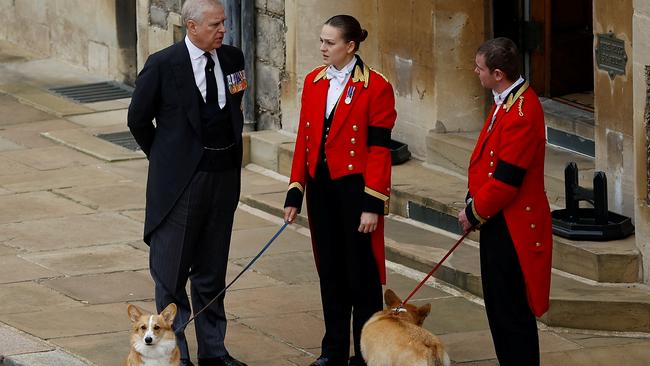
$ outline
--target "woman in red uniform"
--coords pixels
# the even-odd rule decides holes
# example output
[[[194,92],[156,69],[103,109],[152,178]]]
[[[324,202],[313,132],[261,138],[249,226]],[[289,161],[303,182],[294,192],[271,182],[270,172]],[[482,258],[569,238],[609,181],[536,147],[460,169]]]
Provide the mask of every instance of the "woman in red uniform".
[[[303,194],[306,193],[309,221],[315,258],[320,280],[321,295],[326,329],[322,344],[321,356],[310,366],[332,366],[365,365],[360,352],[360,336],[363,325],[374,312],[382,309],[382,284],[385,280],[383,229],[383,215],[387,213],[390,190],[391,160],[389,146],[391,131],[396,119],[393,89],[385,77],[368,67],[355,52],[368,34],[354,17],[347,15],[338,15],[329,19],[323,26],[320,37],[320,49],[325,64],[316,68],[305,77],[300,118],[289,187],[285,203],[285,221],[292,222],[302,206]],[[354,355],[348,361],[351,317],[354,343]]]

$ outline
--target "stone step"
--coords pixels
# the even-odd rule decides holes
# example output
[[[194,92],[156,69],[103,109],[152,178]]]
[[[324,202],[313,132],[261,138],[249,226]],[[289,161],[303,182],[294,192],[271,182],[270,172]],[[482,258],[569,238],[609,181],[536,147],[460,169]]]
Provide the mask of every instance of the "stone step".
[[[636,332],[650,332],[650,289],[641,285],[634,286],[608,285],[585,282],[554,272],[552,276],[551,303],[550,310],[540,320],[551,326],[583,329]],[[451,238],[447,235],[437,234],[401,221],[388,218],[386,223],[387,251],[387,259],[427,273],[433,268],[455,242],[457,237]],[[462,243],[434,275],[437,278],[471,293],[482,297],[478,247],[473,243]]]
[[[594,133],[594,113],[570,106],[548,98],[540,98],[545,114],[545,121],[547,128],[547,140],[550,145],[558,147],[593,158],[595,154]],[[441,141],[435,138],[427,141],[427,159],[429,163],[445,166],[450,165],[450,169],[459,168],[462,172],[466,171],[467,160],[464,155],[455,155],[456,152],[471,151],[478,135],[478,131],[474,133],[431,133],[429,137],[442,134],[448,141]],[[437,153],[441,150],[445,152],[441,157]],[[467,137],[472,140],[468,141],[462,137]]]
[[[574,241],[554,236],[554,268],[599,282],[620,282],[629,283],[638,281],[640,277],[640,254],[637,249],[633,236],[623,240],[607,242]],[[584,187],[593,187],[594,161],[590,157],[564,149],[548,145],[546,150],[545,169],[545,184],[550,203],[554,208],[565,207],[564,194],[564,169],[567,163],[572,161],[577,163],[579,170],[579,184]],[[477,133],[454,133],[452,134],[432,134],[428,136],[428,146],[430,146],[429,163],[464,175],[477,137]],[[439,204],[429,207],[433,210],[440,211]],[[442,175],[437,173],[430,177],[438,179]],[[434,223],[430,224],[440,227]]]
[[[405,164],[393,167],[393,183],[391,212],[401,216],[413,219],[452,232],[459,233],[457,218],[458,212],[465,207],[464,200],[467,182],[463,177],[423,167],[421,163],[411,161]],[[633,283],[639,281],[641,259],[635,243],[634,236],[621,240],[606,242],[574,241],[554,236],[553,267],[560,270],[598,282]],[[550,200],[553,194],[550,189],[547,193]],[[559,200],[557,192],[555,200]],[[475,233],[473,239],[477,240]]]
[[[462,175],[466,175],[470,157],[479,133],[430,133],[427,137],[427,163],[445,168]],[[555,197],[562,198],[561,203],[564,207],[564,171],[568,162],[576,162],[579,172],[579,184],[584,187],[593,187],[594,159],[585,155],[548,144],[546,149],[545,164],[546,187]]]
[[[464,199],[467,189],[467,182],[464,175],[455,173],[450,169],[438,169],[438,165],[423,166],[421,162],[411,160],[404,164],[393,167],[391,205],[391,213],[452,232],[458,233],[457,214],[465,206]],[[637,282],[640,277],[640,256],[633,237],[623,240],[608,242],[580,242],[564,239],[556,236],[554,246],[554,268],[598,282],[627,283]],[[269,137],[273,132],[265,131],[259,138],[256,133],[250,134],[251,162],[260,165],[277,167],[282,175],[289,176],[294,144],[287,141],[287,135],[275,133],[282,136]],[[564,207],[564,182],[547,177],[547,194],[552,205]],[[447,134],[451,138],[441,140],[440,144],[453,141],[453,145],[459,147],[458,152],[473,148],[473,142],[469,142],[471,135],[463,134]],[[570,152],[549,147],[547,155],[555,159],[566,158]],[[269,149],[268,141],[279,141],[274,149]],[[254,153],[254,150],[275,151],[271,154]],[[469,237],[478,240],[476,232]],[[266,161],[259,161],[260,156],[265,156]],[[589,161],[578,163],[585,167]],[[582,173],[586,174],[587,168]]]
[[[570,276],[554,272],[552,280],[551,309],[540,320],[551,326],[597,330],[636,332],[650,332],[650,290],[643,285],[608,285],[585,281],[580,281]],[[386,217],[386,255],[388,260],[428,273],[456,241],[459,236],[429,227],[395,215]],[[470,238],[456,250],[434,275],[438,279],[478,296],[482,296],[478,244]],[[242,202],[246,204],[274,215],[281,217],[286,189],[286,183],[277,180],[246,169],[242,178]],[[305,207],[296,222],[300,225],[307,226]],[[424,176],[412,176],[417,181]]]
[[[466,176],[470,157],[479,134],[478,132],[442,133],[433,132],[428,134],[426,138],[427,154],[427,163],[433,165],[445,168]]]
[[[541,103],[545,114],[545,120],[547,127],[547,137],[549,143],[558,146],[593,157],[595,156],[594,130],[595,121],[594,113],[570,106],[548,98],[540,98]]]
[[[636,246],[634,235],[624,239],[606,242],[586,241],[574,241],[554,235],[553,267],[560,270],[588,279],[602,283],[637,283],[642,276],[641,271],[641,256]]]

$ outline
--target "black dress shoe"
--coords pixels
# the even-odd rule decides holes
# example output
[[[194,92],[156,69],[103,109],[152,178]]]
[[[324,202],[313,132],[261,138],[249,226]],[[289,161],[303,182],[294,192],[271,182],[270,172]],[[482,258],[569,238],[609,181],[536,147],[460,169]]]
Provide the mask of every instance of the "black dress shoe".
[[[228,354],[215,358],[203,359],[199,359],[199,366],[247,366],[246,364],[237,360]]]
[[[349,361],[348,366],[367,366],[367,365],[361,356],[352,356]]]
[[[319,358],[309,365],[310,366],[329,366],[330,364],[329,359],[325,357],[319,357]]]
[[[187,360],[180,360],[180,366],[194,366],[194,365],[191,361]]]
[[[347,366],[348,362],[347,358],[345,358],[333,359],[328,357],[320,356],[319,358],[309,365],[310,366]]]

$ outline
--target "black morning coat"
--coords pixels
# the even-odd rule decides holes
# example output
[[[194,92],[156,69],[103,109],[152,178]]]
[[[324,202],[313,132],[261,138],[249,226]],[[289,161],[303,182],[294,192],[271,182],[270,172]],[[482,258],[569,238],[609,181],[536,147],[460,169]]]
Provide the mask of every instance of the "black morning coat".
[[[135,139],[149,160],[144,231],[144,241],[149,245],[150,235],[169,213],[194,174],[203,154],[203,145],[201,141],[201,123],[198,89],[196,85],[190,57],[185,42],[181,41],[150,56],[138,76],[128,113],[128,126]],[[226,76],[244,70],[244,58],[240,49],[223,44],[216,52],[223,72],[226,88],[229,86]],[[232,94],[226,90],[227,100],[231,107],[231,121],[235,144],[240,146],[242,141],[243,117],[241,105],[244,90]]]

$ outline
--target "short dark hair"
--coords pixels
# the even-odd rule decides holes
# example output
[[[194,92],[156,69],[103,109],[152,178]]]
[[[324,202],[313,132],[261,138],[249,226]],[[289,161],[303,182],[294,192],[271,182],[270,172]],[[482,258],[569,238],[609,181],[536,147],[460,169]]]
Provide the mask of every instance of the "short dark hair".
[[[362,42],[367,38],[368,34],[367,30],[363,29],[360,24],[358,20],[352,16],[348,15],[336,15],[327,20],[324,24],[340,29],[344,38],[346,42],[353,41],[355,42],[355,53],[359,48],[361,42]]]
[[[496,69],[502,70],[508,80],[513,81],[517,80],[520,75],[520,59],[518,50],[516,45],[511,39],[504,37],[499,37],[487,41],[480,46],[477,51],[477,54],[484,56],[486,65],[492,73]]]

